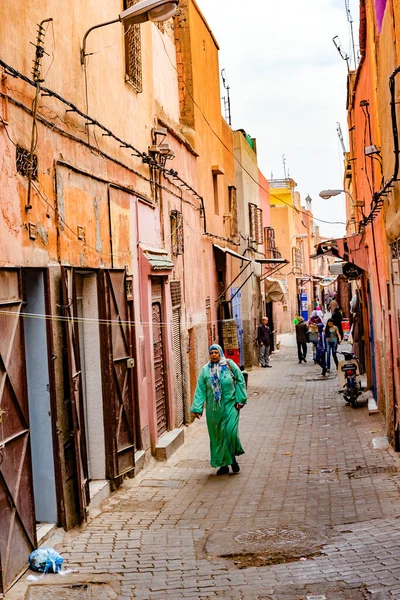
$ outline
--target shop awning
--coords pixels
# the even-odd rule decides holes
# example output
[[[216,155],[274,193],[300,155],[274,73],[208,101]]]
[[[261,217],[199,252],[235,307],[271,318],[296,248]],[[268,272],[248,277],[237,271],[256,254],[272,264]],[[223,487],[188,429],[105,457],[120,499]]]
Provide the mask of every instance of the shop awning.
[[[287,298],[285,288],[281,281],[276,279],[270,278],[266,278],[265,280],[266,302],[286,302]]]
[[[246,257],[241,255],[227,247],[222,247],[216,244],[213,244],[213,247],[218,250],[222,252],[230,255],[241,260],[248,262],[252,262],[252,259],[250,259]]]
[[[159,271],[172,270],[175,266],[173,262],[170,259],[168,255],[165,251],[156,252],[152,251],[145,251],[144,255],[149,262],[153,271]]]
[[[324,255],[328,255],[336,257],[353,264],[365,271],[368,271],[368,254],[363,234],[358,234],[347,237],[327,240],[320,243],[316,248],[316,253],[309,257],[313,259],[316,259]]]
[[[289,264],[288,260],[284,258],[264,258],[262,259],[255,259],[255,262],[264,265],[268,265],[275,266]]]

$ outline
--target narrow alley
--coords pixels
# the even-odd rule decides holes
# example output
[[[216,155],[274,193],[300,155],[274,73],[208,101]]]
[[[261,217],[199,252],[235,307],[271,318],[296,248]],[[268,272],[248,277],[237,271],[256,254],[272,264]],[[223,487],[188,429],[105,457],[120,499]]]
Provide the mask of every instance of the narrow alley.
[[[338,394],[336,372],[323,379],[311,359],[305,364],[298,364],[295,346],[285,345],[271,357],[272,370],[254,369],[249,376],[249,402],[241,417],[241,438],[246,453],[240,460],[241,474],[217,477],[209,465],[208,437],[204,418],[185,430],[186,442],[167,462],[153,462],[134,479],[129,480],[92,515],[87,525],[68,532],[56,548],[65,558],[65,568],[76,569],[76,573],[68,576],[48,575],[27,587],[26,575],[5,596],[7,600],[33,599],[113,598],[124,600],[200,598],[328,600],[372,598],[377,600],[400,597],[400,474],[398,460],[392,448],[375,449],[372,440],[386,436],[380,414],[369,415],[367,406],[352,410]]]

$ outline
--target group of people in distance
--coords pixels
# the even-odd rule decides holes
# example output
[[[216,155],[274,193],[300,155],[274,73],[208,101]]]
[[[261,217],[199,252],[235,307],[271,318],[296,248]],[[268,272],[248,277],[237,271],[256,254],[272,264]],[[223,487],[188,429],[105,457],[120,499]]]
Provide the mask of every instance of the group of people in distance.
[[[317,302],[308,323],[304,321],[303,317],[297,315],[294,321],[296,333],[296,338],[299,363],[307,362],[307,344],[311,342],[313,353],[313,361],[321,367],[323,376],[330,372],[332,356],[337,370],[338,366],[337,350],[339,345],[343,339],[343,331],[342,324],[343,314],[341,309],[335,300],[332,300],[329,308],[331,315],[324,324],[324,315],[321,307]]]

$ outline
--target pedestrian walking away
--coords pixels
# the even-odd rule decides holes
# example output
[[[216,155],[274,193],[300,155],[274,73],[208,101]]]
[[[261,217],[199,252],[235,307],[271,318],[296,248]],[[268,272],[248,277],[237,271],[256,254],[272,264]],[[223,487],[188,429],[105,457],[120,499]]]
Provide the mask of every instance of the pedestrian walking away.
[[[235,363],[225,357],[222,348],[214,343],[209,349],[209,362],[204,365],[198,377],[194,398],[190,410],[196,418],[200,418],[206,404],[206,417],[210,443],[211,466],[218,468],[217,475],[228,474],[230,465],[233,473],[237,473],[241,470],[235,458],[244,453],[238,434],[239,418],[240,411],[247,402],[247,396],[245,380],[241,371]]]
[[[326,335],[324,329],[324,324],[318,324],[318,337],[316,353],[316,362],[322,369],[321,375],[325,376],[327,371],[326,360]]]
[[[316,365],[316,356],[318,337],[318,324],[324,324],[321,318],[318,314],[316,310],[314,310],[308,322],[309,330],[308,329],[309,335],[309,340],[313,345],[313,360]]]
[[[331,314],[331,318],[333,323],[337,328],[339,332],[341,339],[343,339],[343,330],[342,326],[343,314],[342,310],[340,306],[336,306],[336,307]]]
[[[259,360],[261,367],[266,368],[270,368],[271,366],[269,362],[271,343],[271,331],[268,325],[269,317],[263,317],[261,323],[258,328],[257,335],[257,341],[259,348]]]
[[[338,369],[337,346],[341,343],[342,339],[338,327],[334,325],[333,319],[329,319],[326,326],[325,331],[327,346],[327,370],[330,371],[330,365],[331,353],[336,367]]]
[[[308,326],[302,317],[298,317],[298,322],[295,327],[296,333],[296,338],[298,354],[298,359],[299,363],[305,362],[306,363],[308,335]]]

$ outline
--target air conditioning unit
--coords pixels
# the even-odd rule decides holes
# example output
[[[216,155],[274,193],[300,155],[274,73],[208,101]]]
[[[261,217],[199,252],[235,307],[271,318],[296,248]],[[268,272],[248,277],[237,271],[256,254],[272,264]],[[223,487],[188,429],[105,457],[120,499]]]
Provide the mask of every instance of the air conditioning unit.
[[[331,275],[335,276],[343,274],[343,269],[344,261],[339,260],[341,261],[336,261],[329,265],[329,271],[331,274]]]

